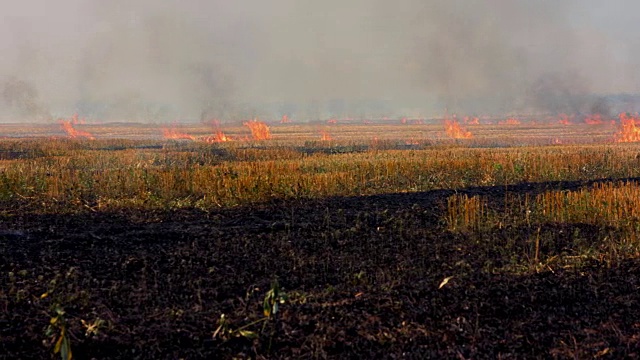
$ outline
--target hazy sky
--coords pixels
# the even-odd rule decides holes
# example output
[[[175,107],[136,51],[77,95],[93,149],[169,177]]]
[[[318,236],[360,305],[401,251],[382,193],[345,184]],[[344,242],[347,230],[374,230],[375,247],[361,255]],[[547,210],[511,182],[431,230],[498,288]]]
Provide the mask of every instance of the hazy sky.
[[[169,120],[211,118],[238,119],[253,116],[277,116],[285,112],[304,119],[327,116],[424,115],[442,113],[444,108],[459,112],[562,111],[583,94],[640,93],[640,3],[629,0],[482,0],[322,0],[144,0],[140,1],[56,0],[0,1],[0,116],[26,119],[68,116],[75,111],[90,117],[117,120]]]

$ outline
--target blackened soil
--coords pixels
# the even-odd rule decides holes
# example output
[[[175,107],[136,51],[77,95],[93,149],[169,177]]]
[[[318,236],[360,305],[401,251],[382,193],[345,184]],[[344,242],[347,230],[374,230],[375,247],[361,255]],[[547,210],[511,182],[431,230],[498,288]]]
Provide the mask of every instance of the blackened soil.
[[[500,271],[510,260],[502,245],[508,243],[515,258],[522,257],[527,247],[518,247],[517,239],[530,229],[505,229],[481,237],[447,232],[442,222],[443,206],[453,190],[418,193],[274,203],[247,208],[214,211],[184,210],[168,212],[85,213],[73,216],[12,214],[0,219],[0,359],[51,359],[55,340],[44,335],[56,304],[64,308],[72,351],[76,359],[317,358],[619,358],[640,357],[640,261],[631,259],[612,264],[593,260],[576,267],[549,267],[547,271],[510,272]],[[607,231],[580,224],[547,224],[542,230],[557,240],[542,250],[551,254],[566,251],[573,244],[560,234],[585,233],[585,241],[595,241]],[[535,193],[551,189],[575,189],[594,184],[565,182],[463,190],[470,194],[483,194],[498,202],[506,193]],[[275,317],[263,322],[263,300],[275,277],[287,296]],[[82,320],[88,325],[99,318],[105,321],[96,335],[86,336]],[[218,327],[222,314],[227,326]],[[444,278],[453,277],[439,289]]]

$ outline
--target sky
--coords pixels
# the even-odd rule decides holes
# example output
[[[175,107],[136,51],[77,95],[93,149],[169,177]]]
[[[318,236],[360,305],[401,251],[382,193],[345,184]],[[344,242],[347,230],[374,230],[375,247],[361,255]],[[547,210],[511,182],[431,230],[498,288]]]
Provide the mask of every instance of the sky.
[[[640,93],[640,3],[629,0],[483,0],[327,0],[323,1],[301,0],[112,0],[24,0],[19,2],[0,0],[0,120],[49,120],[76,114],[94,119],[120,121],[155,121],[242,120],[254,117],[275,118],[285,114],[303,120],[337,117],[432,116],[448,112],[475,113],[581,112],[599,108],[608,95]]]

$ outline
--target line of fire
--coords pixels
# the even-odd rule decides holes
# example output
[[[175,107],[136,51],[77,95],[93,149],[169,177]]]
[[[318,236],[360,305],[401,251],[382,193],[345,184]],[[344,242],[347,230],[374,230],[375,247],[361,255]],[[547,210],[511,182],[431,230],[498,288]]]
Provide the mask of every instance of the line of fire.
[[[502,129],[515,137],[520,130],[525,137],[528,130],[535,129],[556,131],[543,131],[557,144],[563,133],[579,132],[578,128],[583,127],[585,132],[600,134],[600,142],[640,142],[640,115],[636,113],[621,113],[616,117],[607,117],[600,114],[591,114],[579,116],[574,114],[560,114],[553,116],[507,116],[500,118],[485,116],[462,116],[452,115],[441,118],[412,118],[404,117],[397,119],[386,118],[357,120],[353,118],[333,118],[312,122],[298,122],[285,115],[280,120],[263,121],[256,118],[241,122],[241,131],[233,124],[222,124],[217,119],[206,122],[210,130],[197,129],[194,133],[190,129],[198,126],[186,123],[158,126],[157,134],[167,140],[183,140],[206,143],[262,141],[300,136],[292,128],[301,129],[305,127],[314,128],[312,138],[322,141],[337,140],[352,128],[367,129],[370,133],[382,132],[371,136],[370,140],[378,139],[386,131],[397,135],[415,137],[414,133],[418,134],[427,131],[433,133],[431,138],[439,137],[446,139],[476,139],[484,137],[490,137]],[[110,138],[109,134],[101,134],[100,129],[109,128],[109,123],[101,123],[97,121],[89,121],[75,114],[67,119],[59,119],[60,128],[68,138],[94,140],[98,138]],[[230,132],[224,128],[229,126]]]

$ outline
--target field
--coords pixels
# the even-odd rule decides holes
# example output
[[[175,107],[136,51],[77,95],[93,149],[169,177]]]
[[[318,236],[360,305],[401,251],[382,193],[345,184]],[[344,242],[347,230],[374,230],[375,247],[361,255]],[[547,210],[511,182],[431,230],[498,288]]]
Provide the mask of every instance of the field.
[[[163,128],[147,124],[74,124],[64,132],[59,125],[0,125],[0,223],[0,358],[40,359],[65,357],[106,359],[293,358],[637,358],[640,354],[640,150],[633,120],[623,118],[616,122],[582,123],[488,121],[446,129],[442,122],[380,121],[367,124],[351,121],[318,124],[274,123],[262,128],[254,122],[226,126],[195,124]]]

